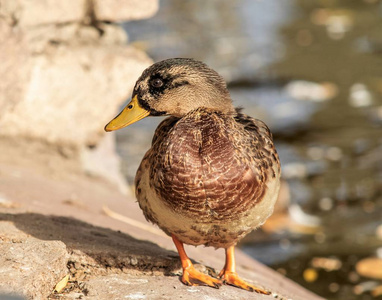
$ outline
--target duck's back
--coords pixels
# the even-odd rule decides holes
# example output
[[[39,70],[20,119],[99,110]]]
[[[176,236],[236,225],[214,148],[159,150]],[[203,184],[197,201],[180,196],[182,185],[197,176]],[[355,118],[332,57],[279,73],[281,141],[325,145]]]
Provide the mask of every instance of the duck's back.
[[[256,206],[262,211],[262,201],[269,201],[266,195],[270,187],[268,182],[278,181],[279,173],[279,164],[277,154],[274,148],[269,130],[264,123],[241,114],[229,115],[206,109],[201,108],[191,112],[180,119],[172,117],[167,119],[160,124],[154,136],[152,147],[146,155],[137,174],[137,181],[139,186],[143,172],[147,173],[146,180],[151,182],[144,188],[152,189],[149,198],[157,197],[154,201],[161,201],[174,214],[195,220],[199,224],[211,224],[217,226],[223,223],[240,222],[253,213]],[[161,226],[154,208],[148,213],[144,212],[147,218]],[[141,190],[137,195],[140,202],[151,202],[145,193],[146,200],[142,200]],[[247,224],[244,231],[253,225]],[[142,170],[144,164],[148,170]]]

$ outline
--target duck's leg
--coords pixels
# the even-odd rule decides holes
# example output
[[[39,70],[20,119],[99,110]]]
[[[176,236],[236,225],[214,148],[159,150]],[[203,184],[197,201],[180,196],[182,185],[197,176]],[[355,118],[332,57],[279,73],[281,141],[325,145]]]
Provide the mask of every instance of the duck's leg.
[[[244,289],[253,292],[253,291],[259,293],[268,295],[271,293],[270,292],[249,284],[240,278],[236,272],[236,269],[234,253],[234,246],[232,246],[226,249],[226,260],[225,265],[221,272],[220,271],[219,277],[223,279],[224,283]]]
[[[205,285],[213,287],[218,288],[222,285],[222,281],[218,279],[211,277],[200,272],[195,269],[191,261],[188,257],[183,247],[183,243],[178,240],[173,234],[172,238],[175,245],[179,254],[182,265],[183,270],[183,274],[181,279],[184,284],[194,286],[201,285]]]

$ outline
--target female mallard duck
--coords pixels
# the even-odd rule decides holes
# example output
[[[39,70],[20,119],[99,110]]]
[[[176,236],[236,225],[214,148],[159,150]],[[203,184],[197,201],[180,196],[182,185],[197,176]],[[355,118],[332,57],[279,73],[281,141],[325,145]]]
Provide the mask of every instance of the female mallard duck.
[[[183,269],[182,282],[188,285],[206,285],[218,288],[223,282],[251,291],[267,294],[269,293],[240,279],[235,270],[234,247],[238,241],[252,230],[262,225],[271,214],[279,192],[280,166],[278,156],[272,141],[272,136],[267,126],[261,121],[243,114],[233,107],[231,99],[223,78],[203,63],[192,59],[176,58],[159,62],[146,69],[138,80],[133,91],[132,100],[119,115],[106,125],[105,130],[112,131],[125,127],[147,116],[159,116],[170,115],[158,127],[153,138],[151,149],[145,155],[137,172],[135,182],[137,199],[146,219],[156,224],[173,239],[181,260]],[[210,277],[197,271],[184,251],[183,244],[212,246],[216,248],[225,248],[226,252],[225,266],[219,275],[220,279]]]

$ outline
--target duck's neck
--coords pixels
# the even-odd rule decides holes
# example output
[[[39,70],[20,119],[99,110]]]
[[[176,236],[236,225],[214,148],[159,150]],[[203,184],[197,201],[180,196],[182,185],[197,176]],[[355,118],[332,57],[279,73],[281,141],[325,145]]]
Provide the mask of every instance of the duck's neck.
[[[193,105],[191,104],[181,108],[171,115],[180,118],[198,109],[204,109],[208,111],[212,111],[217,112],[224,114],[230,115],[231,114],[236,114],[236,110],[232,104],[231,99],[229,98],[224,101],[223,102],[220,98],[217,102],[215,99],[211,98],[210,97],[209,101],[205,101],[201,104],[197,105],[194,101]],[[190,99],[187,100],[190,101]]]

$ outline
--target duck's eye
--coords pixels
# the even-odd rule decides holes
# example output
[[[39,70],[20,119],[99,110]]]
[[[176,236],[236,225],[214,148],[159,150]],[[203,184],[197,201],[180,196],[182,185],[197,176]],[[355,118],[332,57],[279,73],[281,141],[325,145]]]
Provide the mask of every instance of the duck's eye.
[[[150,85],[153,87],[158,88],[162,86],[163,86],[163,82],[162,80],[158,78],[155,78],[150,81]]]

